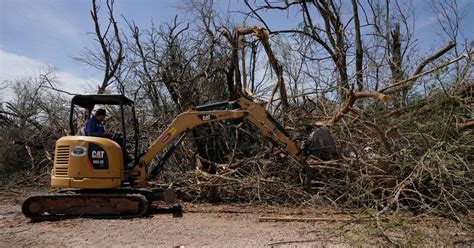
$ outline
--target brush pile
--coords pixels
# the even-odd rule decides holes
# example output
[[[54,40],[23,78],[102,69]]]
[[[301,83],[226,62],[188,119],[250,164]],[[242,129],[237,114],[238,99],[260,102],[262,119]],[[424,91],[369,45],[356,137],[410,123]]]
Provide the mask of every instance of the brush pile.
[[[449,94],[438,91],[425,98],[421,98],[400,109],[391,110],[378,103],[369,103],[355,107],[339,122],[329,127],[338,144],[339,159],[324,161],[314,157],[307,159],[314,172],[312,192],[303,191],[302,182],[303,175],[297,164],[282,152],[264,140],[248,123],[224,124],[204,128],[206,136],[194,139],[208,139],[207,154],[218,154],[219,159],[210,160],[202,157],[191,149],[194,140],[188,139],[161,176],[161,182],[174,182],[184,199],[217,202],[243,202],[311,206],[326,204],[343,207],[371,208],[380,213],[401,209],[417,212],[441,214],[455,217],[459,213],[468,213],[474,206],[474,133],[472,127],[467,127],[463,120],[473,114],[473,97],[455,93]],[[325,119],[317,111],[307,112],[308,104],[296,106],[290,110],[288,129],[293,131],[297,140],[308,134],[308,127],[316,120]]]

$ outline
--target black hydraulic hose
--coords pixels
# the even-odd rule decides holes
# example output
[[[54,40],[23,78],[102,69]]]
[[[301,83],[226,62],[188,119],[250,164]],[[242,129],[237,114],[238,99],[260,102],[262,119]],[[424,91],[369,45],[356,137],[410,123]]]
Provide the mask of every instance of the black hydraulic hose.
[[[149,175],[149,179],[151,179],[155,178],[163,167],[165,162],[166,162],[175,150],[180,144],[186,135],[186,132],[185,132],[181,134],[181,135],[172,145],[167,151],[160,159],[157,165],[150,171]]]

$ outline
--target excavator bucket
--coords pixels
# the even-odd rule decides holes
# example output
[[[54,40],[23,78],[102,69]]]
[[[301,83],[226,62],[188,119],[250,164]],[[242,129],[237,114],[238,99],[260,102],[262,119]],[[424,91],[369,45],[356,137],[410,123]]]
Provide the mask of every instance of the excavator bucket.
[[[312,132],[305,143],[303,149],[306,156],[310,155],[319,158],[323,160],[331,160],[337,158],[338,154],[335,142],[332,136],[329,131],[325,128],[321,128]]]

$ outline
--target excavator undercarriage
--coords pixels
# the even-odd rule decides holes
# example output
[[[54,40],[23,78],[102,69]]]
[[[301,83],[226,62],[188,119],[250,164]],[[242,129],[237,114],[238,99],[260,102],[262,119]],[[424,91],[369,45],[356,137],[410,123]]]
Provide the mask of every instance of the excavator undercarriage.
[[[56,220],[79,217],[96,218],[120,218],[125,219],[139,217],[145,215],[153,202],[159,201],[164,202],[167,208],[175,215],[179,215],[180,206],[176,204],[176,196],[173,190],[169,188],[165,190],[133,189],[88,190],[81,189],[75,190],[63,190],[53,193],[32,196],[27,198],[22,205],[22,211],[25,216],[33,220]]]

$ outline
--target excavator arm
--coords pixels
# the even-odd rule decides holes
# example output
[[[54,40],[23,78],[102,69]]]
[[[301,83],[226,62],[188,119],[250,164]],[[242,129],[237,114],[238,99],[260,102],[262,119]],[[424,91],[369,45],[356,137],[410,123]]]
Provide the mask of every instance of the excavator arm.
[[[296,142],[291,139],[287,131],[260,105],[244,97],[242,97],[234,101],[219,103],[192,108],[178,115],[162,134],[156,139],[145,154],[140,158],[139,165],[134,167],[140,171],[138,181],[142,183],[148,179],[148,166],[152,159],[160,153],[167,147],[174,142],[174,147],[180,141],[186,132],[200,125],[218,122],[227,120],[246,119],[255,125],[261,132],[264,137],[268,138],[285,151],[306,170],[307,165],[304,162],[302,153]],[[149,176],[154,177],[162,165],[162,162],[151,171]],[[169,156],[165,155],[162,159],[163,162]]]

